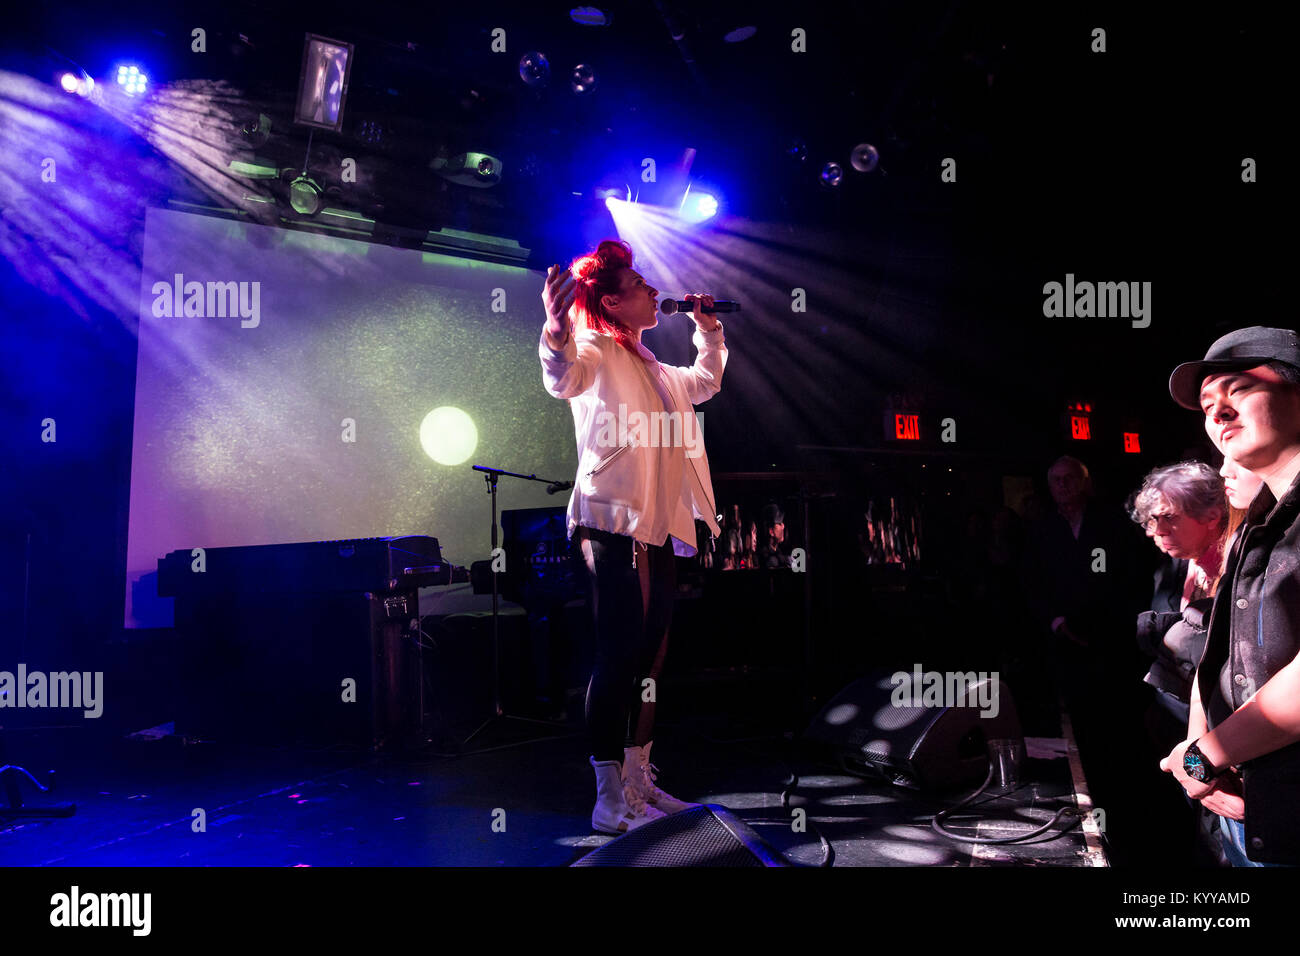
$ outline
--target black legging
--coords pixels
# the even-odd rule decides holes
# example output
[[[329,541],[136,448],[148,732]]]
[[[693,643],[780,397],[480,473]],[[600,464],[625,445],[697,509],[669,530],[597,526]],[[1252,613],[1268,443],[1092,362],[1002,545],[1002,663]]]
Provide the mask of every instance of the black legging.
[[[632,565],[634,541],[628,536],[582,527],[575,532],[574,542],[586,567],[595,629],[594,667],[587,691],[585,713],[594,758],[599,761],[623,759],[625,745],[643,746],[653,739],[655,701],[643,701],[643,679],[653,678],[656,697],[666,651],[676,589],[676,571],[671,538],[658,547],[636,542],[636,568]]]

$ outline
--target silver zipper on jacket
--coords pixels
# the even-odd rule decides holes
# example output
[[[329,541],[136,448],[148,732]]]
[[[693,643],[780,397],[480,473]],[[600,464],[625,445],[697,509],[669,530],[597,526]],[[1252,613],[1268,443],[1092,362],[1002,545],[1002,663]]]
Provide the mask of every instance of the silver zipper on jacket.
[[[588,477],[592,477],[603,469],[624,451],[628,449],[632,445],[622,445],[617,449],[599,460],[587,473]]]
[[[709,497],[708,490],[694,465],[690,455],[685,455],[686,459],[691,466],[701,490],[705,492],[705,496],[709,503],[711,512],[716,512],[716,505]],[[648,381],[651,374],[648,367],[642,364],[641,367]],[[632,566],[636,568],[636,543],[634,540]],[[711,550],[715,537],[711,528],[710,531],[710,538]],[[688,414],[694,414],[694,408],[688,403]],[[665,389],[671,397],[671,390],[665,382]],[[657,395],[657,389],[654,388],[653,381],[650,381],[651,388]],[[717,515],[716,520],[720,522],[722,517],[721,515]],[[665,413],[669,413],[669,409],[665,408]],[[614,455],[610,455],[611,460]],[[599,462],[597,467],[601,467]],[[594,470],[589,476],[594,473]]]
[[[716,505],[709,495],[710,489],[706,489],[705,485],[693,463],[693,459],[688,455],[684,455],[686,459],[691,466],[701,490],[704,491],[706,499],[710,507],[710,513],[716,513]],[[710,529],[710,539],[711,551],[715,538],[712,529]],[[689,414],[694,415],[694,409],[688,401],[688,410],[685,414]],[[665,389],[671,397],[671,390],[665,382]],[[719,514],[716,518],[721,523],[721,517]],[[649,370],[646,368],[646,375],[649,376]],[[685,427],[683,418],[683,428]]]
[[[592,477],[601,471],[617,457],[629,448],[634,447],[633,443],[620,446],[620,447],[597,461],[593,468],[589,470],[587,474],[588,478]],[[632,567],[636,569],[636,547],[638,543],[634,538],[632,552]]]
[[[709,497],[709,491],[712,489],[706,489],[705,485],[693,463],[691,456],[685,455],[686,459],[691,466],[701,490],[705,492],[705,496],[710,508],[710,513],[716,513],[716,504]],[[648,368],[643,363],[642,368],[648,380],[651,374]],[[685,414],[695,414],[693,408],[688,401],[688,410]],[[715,536],[710,528],[710,537],[711,549]],[[671,396],[671,389],[665,381],[665,391]],[[654,389],[653,381],[650,381],[651,389],[657,393],[657,389]],[[718,515],[716,519],[720,524],[722,516]],[[669,411],[666,407],[664,412],[668,413]],[[683,428],[685,427],[684,418],[683,420]]]

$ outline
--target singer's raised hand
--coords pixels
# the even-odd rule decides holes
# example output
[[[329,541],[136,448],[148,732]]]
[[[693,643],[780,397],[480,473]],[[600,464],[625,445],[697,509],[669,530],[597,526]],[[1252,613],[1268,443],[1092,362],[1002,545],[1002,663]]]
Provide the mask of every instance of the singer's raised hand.
[[[572,333],[573,320],[570,311],[576,297],[576,281],[570,272],[557,264],[550,267],[542,294],[543,301],[547,315],[545,332],[556,344],[563,345]]]
[[[718,322],[717,318],[711,314],[703,314],[701,310],[703,306],[713,307],[715,298],[710,294],[687,294],[684,300],[693,303],[692,319],[700,330],[704,332],[710,332],[717,328]]]

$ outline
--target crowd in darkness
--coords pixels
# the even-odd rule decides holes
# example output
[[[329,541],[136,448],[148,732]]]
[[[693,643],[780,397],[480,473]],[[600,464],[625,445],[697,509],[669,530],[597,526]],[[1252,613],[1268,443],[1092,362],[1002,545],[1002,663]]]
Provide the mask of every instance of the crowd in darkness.
[[[1203,361],[1182,363],[1170,378],[1170,393],[1178,404],[1201,413],[1219,465],[1189,459],[1156,467],[1122,503],[1095,498],[1087,464],[1067,455],[1052,463],[1046,474],[1051,504],[1023,517],[1007,508],[970,517],[956,572],[956,598],[1010,687],[1028,735],[1056,735],[1067,720],[1076,742],[1093,804],[1104,810],[1111,860],[1117,864],[1270,866],[1300,864],[1300,783],[1300,631],[1293,618],[1300,601],[1300,344],[1294,331],[1253,327],[1216,340]]]
[[[1137,842],[1141,845],[1128,860],[1141,861],[1143,853],[1182,852],[1190,863],[1195,843],[1183,838],[1184,825],[1154,810],[1161,803],[1178,811],[1179,791],[1157,765],[1169,750],[1133,731],[1143,727],[1152,689],[1142,682],[1146,665],[1135,635],[1137,615],[1151,605],[1153,577],[1159,556],[1125,514],[1123,502],[1095,497],[1090,469],[1076,458],[1062,457],[1046,471],[1049,500],[1034,496],[1018,511],[1008,507],[969,513],[954,569],[952,593],[985,660],[996,668],[1012,694],[1027,736],[1062,736],[1061,714],[1065,713],[1076,741],[1094,806],[1106,809],[1111,856],[1119,863]],[[1136,813],[1146,820],[1141,841],[1132,839]]]
[[[1040,643],[1041,652],[1032,663],[1051,679],[1036,682],[1054,694],[1068,716],[1094,805],[1105,809],[1110,850],[1114,862],[1196,862],[1197,843],[1189,818],[1190,810],[1175,784],[1158,767],[1174,741],[1163,744],[1147,730],[1155,692],[1142,678],[1149,665],[1137,639],[1137,615],[1152,606],[1155,553],[1117,503],[1094,498],[1091,473],[1083,462],[1067,456],[1053,463],[1046,476],[1054,508],[1031,526],[1026,542],[1021,571],[1030,640]]]
[[[946,521],[944,548],[922,535],[920,510],[907,494],[870,500],[858,525],[859,568],[893,564],[921,569],[922,546],[949,556],[939,565],[959,626],[938,622],[938,634],[909,621],[941,655],[997,670],[1013,697],[1026,736],[1073,736],[1093,806],[1104,811],[1109,854],[1114,865],[1255,866],[1300,864],[1300,823],[1293,822],[1300,763],[1300,690],[1300,636],[1288,610],[1300,604],[1300,530],[1300,351],[1291,330],[1241,329],[1247,346],[1215,359],[1231,335],[1215,343],[1204,361],[1180,365],[1169,385],[1175,402],[1203,413],[1208,436],[1218,452],[1213,465],[1186,451],[1183,459],[1153,469],[1139,484],[1099,497],[1087,463],[1065,455],[1045,469],[1047,495],[1030,494],[1016,506],[968,513],[965,523]],[[738,505],[728,512],[717,555],[720,568],[789,567],[790,546],[779,506],[770,504],[758,521],[742,522]],[[1262,687],[1265,707],[1252,703]]]

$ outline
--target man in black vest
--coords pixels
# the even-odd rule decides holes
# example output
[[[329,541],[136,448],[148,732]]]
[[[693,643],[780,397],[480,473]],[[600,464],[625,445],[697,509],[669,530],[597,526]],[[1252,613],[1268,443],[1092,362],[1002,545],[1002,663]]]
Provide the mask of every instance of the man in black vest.
[[[1300,642],[1300,341],[1293,330],[1253,327],[1229,333],[1212,344],[1203,361],[1180,364],[1168,385],[1175,402],[1204,413],[1206,430],[1225,453],[1264,481],[1228,558],[1211,613],[1208,639],[1193,689],[1187,739],[1176,746],[1161,763],[1192,797],[1220,816],[1226,851],[1236,865],[1300,864]]]

